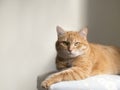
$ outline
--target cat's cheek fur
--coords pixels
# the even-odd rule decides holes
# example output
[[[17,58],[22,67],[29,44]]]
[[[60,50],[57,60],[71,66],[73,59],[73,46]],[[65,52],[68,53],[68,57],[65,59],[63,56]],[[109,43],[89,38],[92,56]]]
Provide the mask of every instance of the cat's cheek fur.
[[[73,50],[71,54],[72,57],[75,57],[84,55],[86,50],[87,50],[87,46],[83,46],[79,49]]]
[[[72,53],[73,55],[73,57],[75,57],[83,55],[85,52],[82,50],[78,51],[76,51]]]
[[[83,55],[85,54],[85,50],[80,50],[82,49],[78,50],[74,50],[70,53],[69,51],[65,50],[58,51],[58,56],[65,58],[72,58]]]
[[[63,51],[58,51],[58,56],[66,58],[68,57],[67,51],[65,50],[61,50]]]

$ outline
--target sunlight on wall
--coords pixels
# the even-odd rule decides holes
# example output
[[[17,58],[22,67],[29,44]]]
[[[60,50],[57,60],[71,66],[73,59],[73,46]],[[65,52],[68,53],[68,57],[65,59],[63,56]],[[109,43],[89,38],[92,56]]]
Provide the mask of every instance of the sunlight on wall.
[[[55,48],[54,44],[56,40],[56,25],[59,25],[66,29],[80,29],[80,27],[83,27],[86,21],[85,20],[84,9],[83,11],[85,2],[82,0],[1,0],[0,3],[0,75],[0,90],[35,90],[37,85],[37,79],[38,75],[40,76],[42,81],[42,76],[47,73],[55,70],[55,66],[54,62],[55,58]]]

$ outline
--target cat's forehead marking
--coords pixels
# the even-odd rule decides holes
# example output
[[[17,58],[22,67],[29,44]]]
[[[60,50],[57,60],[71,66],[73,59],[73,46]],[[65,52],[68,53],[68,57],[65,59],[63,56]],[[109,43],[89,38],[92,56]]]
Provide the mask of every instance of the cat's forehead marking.
[[[67,41],[72,43],[73,42],[81,41],[81,38],[79,33],[74,31],[70,31],[66,32],[63,36],[59,38],[59,41]]]
[[[70,38],[74,38],[79,36],[78,35],[77,32],[75,32],[69,31],[71,32],[67,32],[67,36]]]
[[[67,32],[66,35],[67,41],[69,41],[73,42],[74,40],[74,42],[78,40],[80,37],[80,36],[77,32],[69,31],[71,32]]]

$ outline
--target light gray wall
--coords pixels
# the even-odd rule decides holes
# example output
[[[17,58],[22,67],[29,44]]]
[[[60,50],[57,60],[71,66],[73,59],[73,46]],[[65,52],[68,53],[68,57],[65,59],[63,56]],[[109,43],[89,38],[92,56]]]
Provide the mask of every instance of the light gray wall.
[[[55,29],[56,25],[60,25],[64,27],[66,29],[77,29],[81,27],[86,23],[84,7],[85,7],[85,2],[82,0],[0,0],[0,90],[37,90],[37,77],[39,76],[40,82],[38,79],[39,85],[45,74],[55,70],[54,59],[55,61],[55,48],[54,44],[56,40],[56,31]],[[81,22],[79,21],[80,19],[81,17]],[[41,87],[40,90],[42,90]]]
[[[88,9],[87,14],[88,18],[87,16],[88,23],[87,21],[90,30],[89,31],[88,37],[90,41],[98,43],[100,43],[120,46],[120,0],[86,0],[88,1],[87,4],[88,4],[87,7]]]
[[[55,50],[54,43],[56,40],[56,31],[55,29],[56,25],[60,25],[64,27],[62,28],[68,29],[72,29],[76,30],[87,25],[90,28],[88,36],[90,41],[105,43],[108,43],[120,45],[119,43],[120,25],[120,1],[118,0],[0,0],[0,90],[37,90],[37,78],[39,75],[38,84],[44,79],[44,78],[47,74],[48,73],[55,70],[54,57],[55,59]],[[39,90],[44,90],[40,88],[39,86]]]

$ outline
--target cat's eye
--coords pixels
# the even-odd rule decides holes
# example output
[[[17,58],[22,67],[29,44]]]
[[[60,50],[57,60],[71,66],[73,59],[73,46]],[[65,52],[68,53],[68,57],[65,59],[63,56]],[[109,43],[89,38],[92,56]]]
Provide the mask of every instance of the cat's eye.
[[[66,41],[62,41],[63,44],[68,46],[70,43]]]
[[[78,46],[80,43],[81,42],[76,42],[75,41],[74,46]]]

